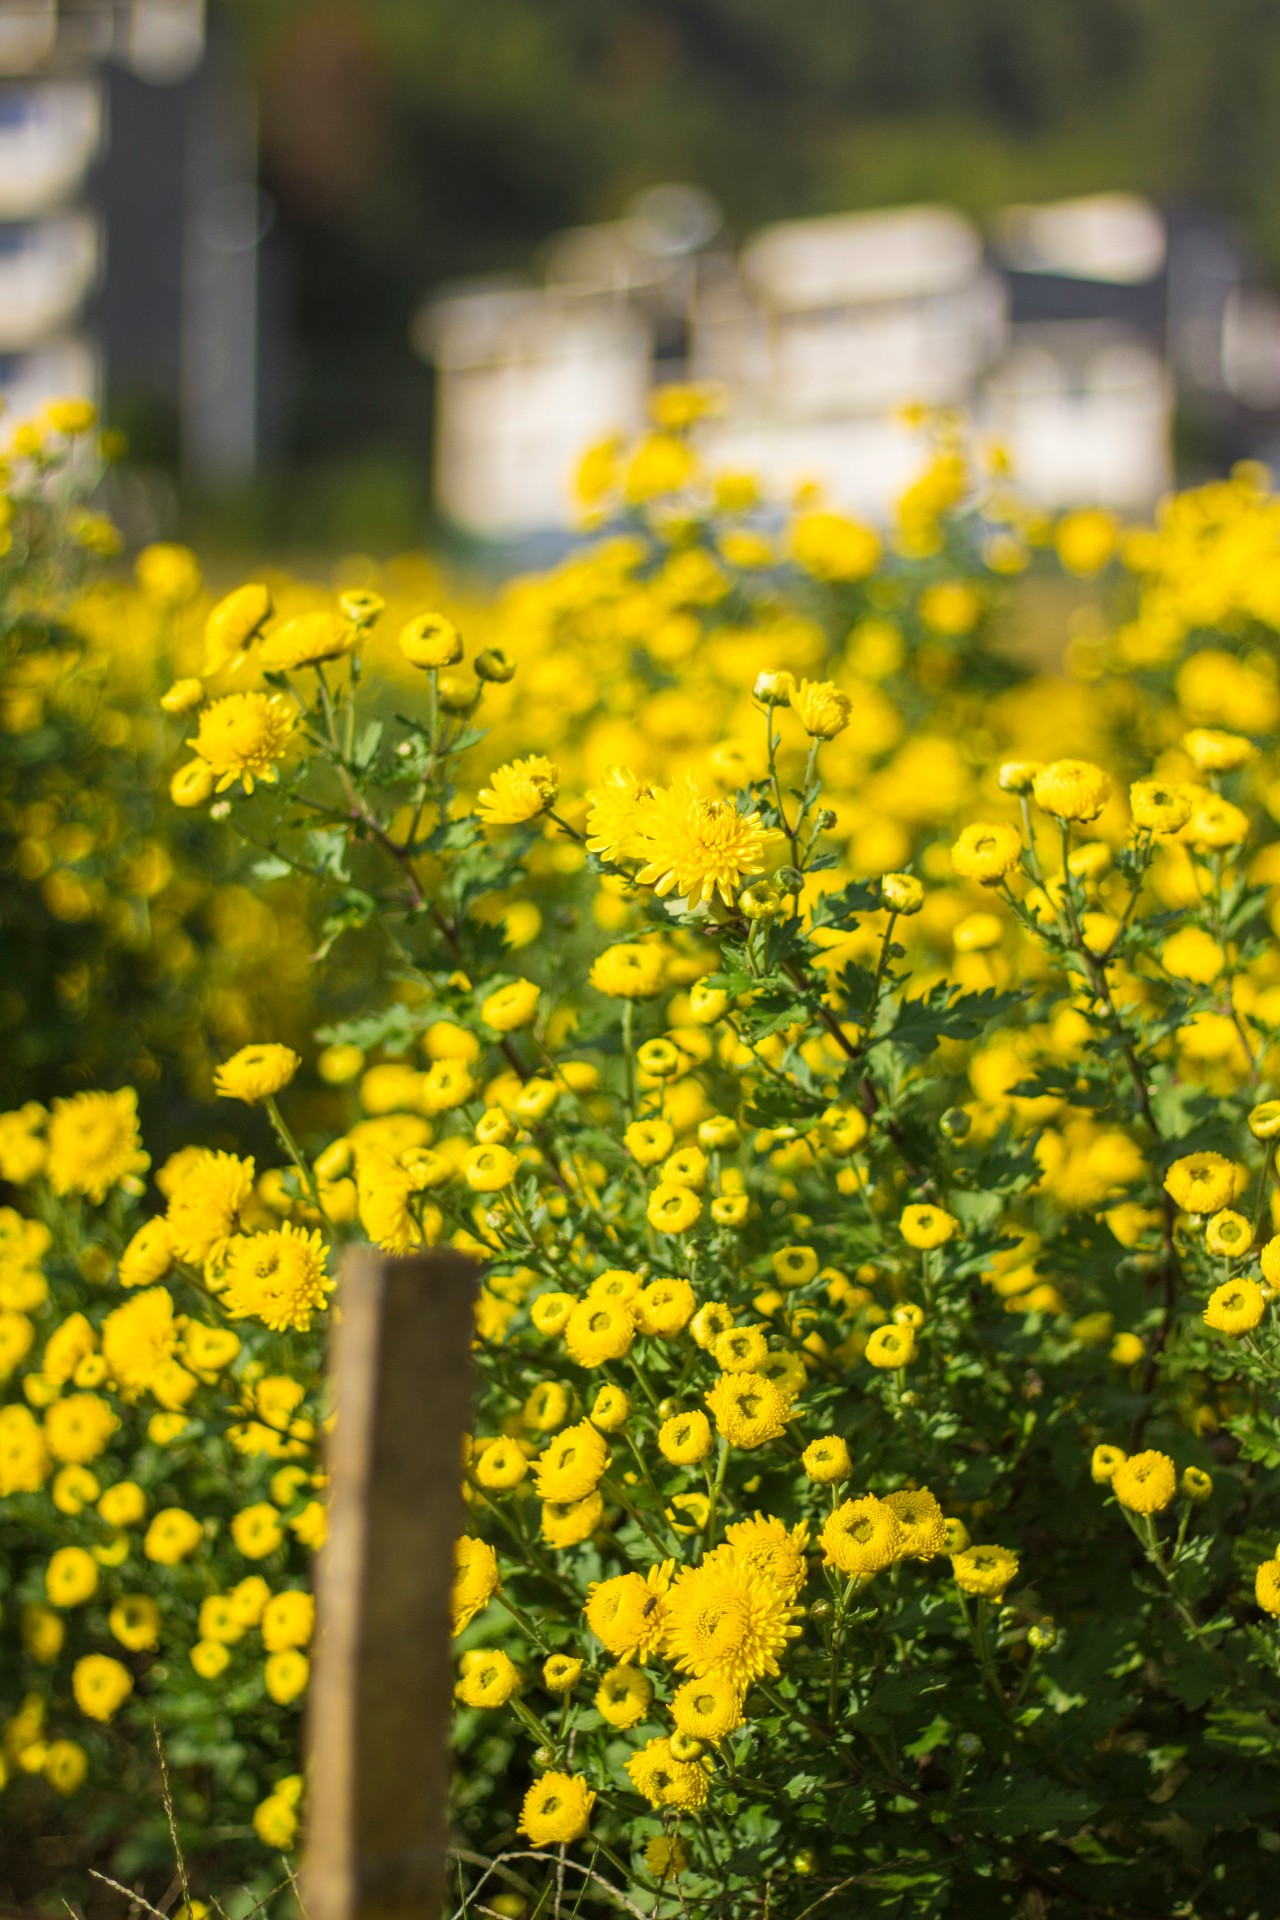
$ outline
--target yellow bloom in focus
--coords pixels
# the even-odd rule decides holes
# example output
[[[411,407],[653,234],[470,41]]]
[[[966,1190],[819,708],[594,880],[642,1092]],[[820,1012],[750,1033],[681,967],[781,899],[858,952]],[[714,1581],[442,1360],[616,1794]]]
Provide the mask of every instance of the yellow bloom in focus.
[[[562,1549],[581,1544],[592,1537],[600,1528],[604,1511],[602,1498],[597,1490],[576,1501],[560,1502],[544,1501],[541,1508],[541,1537],[551,1546]]]
[[[797,1598],[808,1574],[805,1552],[808,1544],[808,1529],[804,1522],[790,1530],[780,1518],[758,1514],[732,1523],[725,1529],[725,1542],[707,1557],[708,1561],[731,1559],[779,1590],[791,1601]]]
[[[114,1093],[91,1091],[53,1100],[47,1136],[47,1172],[53,1188],[59,1195],[80,1194],[101,1205],[111,1188],[135,1178],[150,1165],[149,1157],[142,1149],[137,1117],[137,1095],[133,1088],[123,1088]]]
[[[240,1209],[247,1203],[254,1189],[255,1167],[252,1159],[241,1159],[227,1153],[195,1149],[170,1185],[166,1216],[174,1251],[180,1258],[198,1264],[221,1251],[234,1231]]]
[[[749,1371],[723,1375],[705,1395],[705,1401],[714,1419],[717,1432],[734,1447],[750,1451],[777,1438],[785,1431],[789,1410],[787,1398],[774,1382],[760,1373]]]
[[[1266,1311],[1266,1297],[1255,1281],[1242,1277],[1225,1283],[1214,1290],[1205,1307],[1203,1317],[1208,1327],[1232,1337],[1238,1337],[1253,1330],[1261,1323]]]
[[[802,1465],[807,1476],[819,1484],[833,1484],[849,1477],[852,1471],[852,1463],[847,1443],[837,1435],[816,1439],[807,1445],[802,1456]]]
[[[952,1557],[952,1570],[958,1586],[965,1592],[981,1597],[998,1601],[1019,1570],[1019,1557],[1009,1550],[996,1546],[972,1546]]]
[[[946,1549],[946,1525],[939,1503],[927,1488],[901,1490],[887,1495],[883,1503],[896,1515],[902,1536],[898,1557],[925,1560],[936,1557]]]
[[[848,727],[852,712],[852,700],[831,682],[820,682],[803,679],[791,691],[790,704],[805,730],[812,738],[827,740],[834,738]]]
[[[913,1326],[894,1324],[875,1327],[868,1337],[864,1355],[868,1363],[880,1370],[896,1370],[906,1367],[914,1359],[916,1347],[915,1331]]]
[[[277,1093],[291,1082],[301,1063],[299,1056],[287,1046],[271,1043],[257,1043],[243,1048],[214,1071],[214,1089],[220,1096],[239,1099],[252,1105]]]
[[[543,1666],[543,1682],[548,1691],[561,1695],[573,1692],[581,1679],[584,1663],[582,1659],[562,1654],[556,1654],[548,1657]]]
[[[988,886],[998,885],[1005,875],[1018,866],[1022,856],[1022,843],[1018,832],[1010,825],[1003,823],[975,823],[964,828],[950,849],[951,864],[957,874]]]
[[[1111,781],[1106,772],[1089,762],[1065,759],[1050,763],[1036,774],[1033,784],[1034,798],[1042,810],[1064,821],[1086,823],[1097,818],[1111,796]]]
[[[1181,1209],[1194,1214],[1215,1213],[1228,1205],[1241,1189],[1245,1171],[1218,1153],[1206,1151],[1181,1157],[1172,1163],[1165,1177],[1164,1187]]]
[[[702,1210],[702,1203],[698,1194],[688,1187],[662,1183],[652,1189],[647,1206],[647,1218],[655,1229],[665,1234],[676,1235],[686,1232],[697,1222]]]
[[[487,826],[518,825],[535,819],[554,805],[559,789],[559,769],[548,759],[537,754],[499,766],[491,776],[491,785],[479,792],[475,810],[477,817]]]
[[[612,863],[644,857],[645,843],[641,829],[644,818],[644,806],[653,796],[653,784],[642,782],[627,766],[615,766],[609,771],[604,785],[587,792],[586,848]]]
[[[636,1324],[634,1312],[626,1301],[588,1297],[577,1304],[569,1315],[564,1334],[566,1349],[572,1359],[582,1366],[590,1368],[621,1358],[629,1351],[634,1339]],[[558,1494],[546,1497],[561,1498]]]
[[[648,1655],[657,1650],[667,1625],[666,1597],[670,1584],[671,1562],[650,1569],[645,1577],[633,1571],[589,1586],[584,1611],[588,1627],[616,1659],[646,1662]]]
[[[1226,1258],[1239,1258],[1246,1254],[1252,1246],[1253,1232],[1251,1225],[1240,1213],[1230,1210],[1224,1210],[1211,1217],[1206,1229],[1206,1246],[1209,1253]]]
[[[1255,1597],[1259,1608],[1274,1616],[1280,1616],[1280,1557],[1260,1563],[1255,1574]]]
[[[223,792],[239,779],[245,794],[252,794],[256,780],[272,783],[278,779],[277,762],[283,757],[298,714],[282,695],[257,692],[229,695],[203,709],[196,737],[188,743],[215,777],[216,791]]]
[[[501,1584],[496,1556],[489,1544],[473,1536],[463,1536],[455,1545],[455,1571],[451,1594],[451,1606],[453,1631],[455,1638],[487,1604]]]
[[[571,1844],[587,1832],[596,1795],[583,1776],[556,1771],[548,1771],[535,1780],[526,1792],[522,1803],[518,1829],[535,1849]]]
[[[674,1465],[696,1465],[711,1453],[714,1443],[710,1423],[704,1413],[694,1410],[673,1415],[661,1423],[657,1435],[658,1447],[664,1458]]]
[[[655,789],[643,808],[639,830],[644,844],[637,879],[663,897],[673,892],[692,907],[718,897],[727,905],[733,905],[744,877],[764,871],[766,846],[774,834],[763,826],[758,812],[741,813],[733,800],[705,798],[690,779],[666,789]]]
[[[1165,1454],[1156,1450],[1148,1450],[1128,1457],[1117,1467],[1111,1478],[1111,1486],[1121,1505],[1144,1516],[1161,1512],[1173,1502],[1177,1489],[1177,1477],[1174,1462]]]
[[[720,1741],[742,1724],[744,1719],[741,1693],[730,1681],[719,1675],[687,1680],[676,1691],[671,1702],[671,1715],[677,1731],[688,1738],[714,1743]]]
[[[104,1723],[109,1722],[133,1690],[133,1678],[121,1662],[109,1656],[90,1653],[77,1661],[72,1674],[72,1689],[77,1705],[86,1716]]]
[[[704,1763],[677,1759],[669,1739],[658,1738],[650,1741],[626,1762],[626,1770],[636,1791],[655,1809],[666,1807],[694,1811],[705,1803],[708,1791],[708,1774]]]
[[[577,1501],[593,1491],[606,1470],[609,1460],[608,1448],[602,1435],[586,1420],[562,1430],[539,1457],[534,1468],[537,1491],[542,1499],[561,1503]]]
[[[717,1677],[741,1694],[757,1679],[777,1675],[789,1640],[798,1636],[800,1629],[794,1622],[797,1609],[776,1586],[731,1556],[680,1569],[667,1596],[666,1628],[663,1643],[664,1655],[677,1670],[701,1678]]]
[[[848,1576],[863,1579],[875,1574],[899,1557],[903,1546],[903,1530],[893,1509],[874,1495],[868,1494],[855,1499],[846,1500],[831,1513],[821,1531],[820,1540],[826,1565],[834,1567]]]
[[[644,1671],[632,1664],[624,1664],[608,1670],[604,1675],[594,1697],[594,1705],[607,1725],[624,1730],[637,1725],[647,1717],[653,1694],[653,1683]]]

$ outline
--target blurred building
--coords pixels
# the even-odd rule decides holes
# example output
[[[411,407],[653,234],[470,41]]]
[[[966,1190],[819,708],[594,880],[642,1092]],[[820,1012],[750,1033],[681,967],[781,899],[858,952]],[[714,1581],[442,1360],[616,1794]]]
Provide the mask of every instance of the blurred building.
[[[0,8],[0,387],[10,420],[29,416],[54,394],[94,397],[129,433],[141,458],[180,466],[199,482],[242,480],[254,468],[259,442],[258,254],[265,223],[258,189],[252,102],[228,23],[201,0],[4,0]]]
[[[438,369],[437,495],[446,514],[469,533],[502,539],[572,524],[571,478],[577,456],[590,441],[636,429],[651,385],[680,376],[719,382],[729,399],[725,416],[704,431],[707,453],[717,464],[755,470],[778,498],[803,481],[818,481],[834,504],[880,518],[920,463],[919,441],[901,421],[907,404],[961,407],[1008,447],[1021,489],[1044,506],[1096,503],[1145,512],[1171,483],[1176,420],[1218,461],[1263,448],[1280,428],[1280,300],[1251,276],[1250,265],[1223,222],[1168,217],[1139,197],[1117,194],[1002,210],[985,235],[953,209],[923,206],[784,223],[759,232],[735,255],[721,242],[715,209],[692,189],[669,187],[641,199],[622,221],[563,234],[546,250],[541,281],[458,289],[424,308],[414,341]]]

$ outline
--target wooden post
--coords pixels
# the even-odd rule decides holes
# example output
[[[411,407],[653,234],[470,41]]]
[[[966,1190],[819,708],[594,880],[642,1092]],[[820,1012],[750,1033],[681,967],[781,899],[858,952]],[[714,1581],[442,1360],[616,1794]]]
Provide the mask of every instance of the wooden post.
[[[307,1920],[439,1920],[443,1899],[451,1682],[449,1601],[455,1541],[463,1529],[461,1450],[470,1415],[473,1306],[480,1269],[464,1255],[442,1249],[395,1260],[366,1249],[347,1255],[337,1298],[340,1310],[330,1365],[336,1417],[329,1443],[329,1528],[318,1571],[318,1628],[309,1722],[307,1836],[302,1892]]]

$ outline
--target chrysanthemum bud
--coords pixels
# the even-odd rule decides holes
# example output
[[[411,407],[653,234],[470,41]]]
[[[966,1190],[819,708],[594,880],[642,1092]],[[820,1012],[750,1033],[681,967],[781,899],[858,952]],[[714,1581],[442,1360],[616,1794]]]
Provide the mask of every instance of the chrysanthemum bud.
[[[892,873],[883,876],[880,883],[881,891],[885,904],[896,914],[908,916],[918,913],[922,909],[924,898],[924,888],[919,879],[912,875],[904,873]]]
[[[795,687],[794,677],[788,671],[771,671],[758,673],[753,689],[754,697],[763,703],[772,706],[789,704]]]
[[[504,684],[513,679],[516,671],[515,663],[509,661],[500,649],[485,649],[476,658],[474,664],[475,671],[480,678],[493,683]]]
[[[997,783],[1002,791],[1022,795],[1030,792],[1036,775],[1040,770],[1042,763],[1034,761],[1010,761],[1002,764],[998,770]]]
[[[477,681],[462,675],[443,674],[438,681],[437,692],[440,705],[444,711],[457,715],[465,715],[472,711],[480,695],[480,687]]]
[[[463,658],[463,642],[455,626],[441,615],[429,612],[415,617],[403,627],[398,637],[398,645],[403,655],[411,664],[424,670],[448,668]]]
[[[738,906],[747,919],[754,921],[763,921],[775,918],[784,910],[784,897],[781,890],[774,882],[764,881],[743,890],[738,899]]]
[[[1254,1107],[1248,1117],[1248,1123],[1251,1133],[1259,1140],[1270,1141],[1280,1135],[1280,1100],[1270,1100]]]

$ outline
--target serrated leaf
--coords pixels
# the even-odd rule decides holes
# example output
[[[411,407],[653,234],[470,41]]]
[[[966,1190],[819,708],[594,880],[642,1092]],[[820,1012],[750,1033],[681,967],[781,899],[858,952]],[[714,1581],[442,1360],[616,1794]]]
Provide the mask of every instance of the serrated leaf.
[[[1029,1774],[1006,1775],[989,1782],[973,1796],[966,1796],[957,1811],[958,1818],[980,1830],[1007,1837],[1028,1833],[1071,1832],[1097,1814],[1103,1803],[1097,1796],[1042,1776]]]

